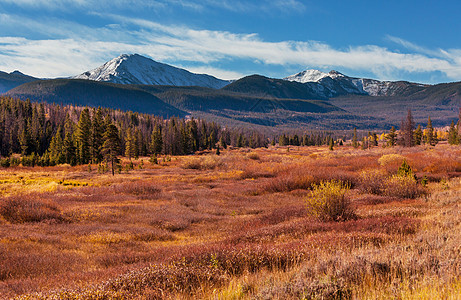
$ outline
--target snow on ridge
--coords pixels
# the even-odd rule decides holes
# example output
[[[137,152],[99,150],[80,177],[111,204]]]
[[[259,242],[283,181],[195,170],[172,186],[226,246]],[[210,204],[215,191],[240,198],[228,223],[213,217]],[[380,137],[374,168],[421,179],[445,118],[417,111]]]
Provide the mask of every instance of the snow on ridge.
[[[86,79],[98,81],[102,81],[125,84],[169,85],[178,86],[199,86],[213,88],[220,88],[230,83],[230,81],[222,80],[209,75],[192,73],[184,69],[177,68],[169,65],[157,62],[149,58],[136,54],[122,54],[97,68],[74,77],[76,79]]]
[[[329,74],[313,69],[309,69],[311,70],[306,70],[296,74],[286,77],[284,80],[300,82],[300,83],[313,82],[318,82],[322,79],[329,76]]]

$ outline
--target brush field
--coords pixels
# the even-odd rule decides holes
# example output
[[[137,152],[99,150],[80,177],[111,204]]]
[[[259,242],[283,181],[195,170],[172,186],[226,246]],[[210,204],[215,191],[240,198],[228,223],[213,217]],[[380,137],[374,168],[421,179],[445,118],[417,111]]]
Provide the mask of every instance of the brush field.
[[[461,299],[461,147],[440,144],[435,147],[353,149],[349,146],[337,147],[332,152],[326,147],[274,147],[251,150],[223,150],[219,156],[212,153],[190,156],[160,157],[157,165],[144,158],[133,161],[134,169],[124,168],[130,163],[124,159],[121,174],[99,173],[97,165],[89,166],[24,167],[0,168],[0,298],[35,299]],[[312,214],[313,200],[326,198],[324,184],[330,194],[338,195],[347,207],[347,214],[332,215]],[[399,175],[398,170],[405,159],[417,177]]]

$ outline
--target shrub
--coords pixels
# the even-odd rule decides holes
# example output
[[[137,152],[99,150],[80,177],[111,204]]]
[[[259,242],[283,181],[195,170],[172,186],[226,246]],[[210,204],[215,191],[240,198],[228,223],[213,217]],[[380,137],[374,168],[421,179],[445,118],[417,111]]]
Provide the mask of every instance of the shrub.
[[[137,198],[150,198],[154,199],[159,197],[161,193],[161,188],[157,185],[153,183],[149,182],[125,182],[127,183],[122,183],[114,185],[114,192],[117,194],[129,194],[134,195],[139,197]]]
[[[282,174],[277,177],[272,179],[263,187],[264,190],[270,192],[285,192],[294,190],[299,189],[309,189],[314,181],[313,176],[306,174],[293,173],[291,174]]]
[[[11,197],[0,200],[0,214],[3,218],[12,223],[37,222],[48,220],[62,220],[61,214],[57,206],[53,203],[24,196],[25,197]]]
[[[404,160],[404,157],[402,155],[398,154],[388,154],[381,156],[378,160],[379,164],[382,166],[386,166],[390,164],[399,163]]]
[[[344,184],[340,181],[333,180],[331,181],[323,181],[318,185],[313,185],[313,189],[307,199],[307,204],[309,213],[314,216],[323,221],[342,221],[356,217],[355,216],[349,200],[346,194],[350,187],[346,184]]]
[[[412,169],[405,160],[402,163],[402,164],[398,169],[397,175],[404,177],[412,177],[415,179],[416,179],[416,175],[414,173]]]
[[[367,169],[369,170],[364,170],[360,173],[359,178],[360,185],[359,187],[362,192],[373,194],[380,195],[382,194],[384,187],[384,183],[386,179],[386,174],[382,170],[376,169]]]
[[[247,156],[249,159],[256,160],[260,160],[260,155],[259,157],[258,153],[254,152],[251,152],[247,154]]]
[[[188,159],[182,164],[182,168],[187,169],[205,170],[209,170],[214,169],[222,165],[222,159],[217,156],[203,156],[205,157],[196,158],[192,158]]]
[[[423,194],[424,190],[418,184],[414,177],[406,176],[393,175],[386,180],[384,187],[384,193],[386,196],[402,198],[407,198],[412,199],[417,197]]]

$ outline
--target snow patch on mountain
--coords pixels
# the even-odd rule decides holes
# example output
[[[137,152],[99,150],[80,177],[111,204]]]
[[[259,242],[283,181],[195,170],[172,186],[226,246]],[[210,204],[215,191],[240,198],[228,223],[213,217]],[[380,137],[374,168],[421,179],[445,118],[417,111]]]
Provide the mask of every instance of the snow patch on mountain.
[[[344,94],[361,94],[373,96],[392,96],[395,92],[396,82],[388,81],[382,81],[371,79],[349,77],[333,70],[328,73],[326,73],[316,70],[308,70],[286,77],[284,80],[299,82],[305,84],[314,85],[315,90],[327,97],[337,96]],[[410,85],[413,83],[407,83]]]
[[[177,68],[169,65],[157,62],[149,58],[136,54],[124,54],[107,62],[103,65],[90,71],[85,72],[71,78],[78,79],[84,79],[125,84],[167,85],[180,86],[198,86],[219,89],[230,83],[230,81],[219,79],[209,75],[192,73],[184,69]]]
[[[283,79],[285,80],[298,82],[302,83],[311,82],[317,82],[322,79],[328,76],[330,74],[322,72],[318,70],[310,69],[312,70],[306,70],[301,72],[294,75],[289,76]]]

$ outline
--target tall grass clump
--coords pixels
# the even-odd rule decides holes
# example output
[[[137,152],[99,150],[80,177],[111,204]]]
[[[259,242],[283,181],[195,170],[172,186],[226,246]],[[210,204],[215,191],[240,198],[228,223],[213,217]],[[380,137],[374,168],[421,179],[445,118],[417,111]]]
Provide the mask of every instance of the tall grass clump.
[[[39,199],[35,199],[29,196],[25,196],[21,197],[12,197],[0,199],[0,215],[6,220],[12,223],[39,222],[47,220],[51,220],[62,221],[62,216],[58,207],[56,204]]]
[[[330,181],[322,181],[320,184],[312,186],[312,190],[307,198],[307,206],[309,214],[323,221],[342,221],[354,218],[355,214],[353,210],[349,199],[346,194],[350,188],[349,185],[343,183],[340,181],[332,180]]]

